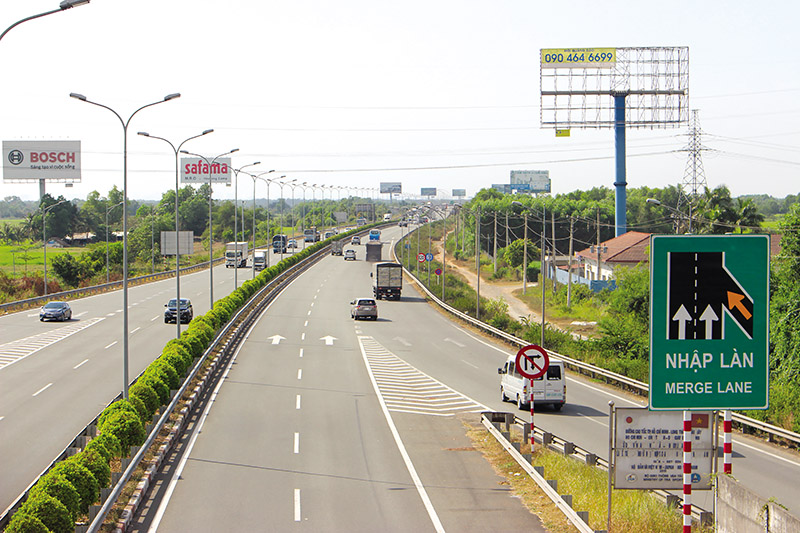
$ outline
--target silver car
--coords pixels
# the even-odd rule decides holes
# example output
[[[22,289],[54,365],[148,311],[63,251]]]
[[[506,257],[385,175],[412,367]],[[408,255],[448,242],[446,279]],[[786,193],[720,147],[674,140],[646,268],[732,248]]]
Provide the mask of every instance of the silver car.
[[[72,319],[72,310],[67,302],[59,301],[51,301],[44,305],[40,310],[39,317],[40,321],[51,320],[66,321]]]
[[[356,255],[355,251],[351,249],[347,249],[344,253],[344,260],[356,260]]]
[[[359,298],[351,302],[351,317],[355,320],[362,318],[377,320],[378,313],[377,312],[377,305],[374,299],[370,298]]]

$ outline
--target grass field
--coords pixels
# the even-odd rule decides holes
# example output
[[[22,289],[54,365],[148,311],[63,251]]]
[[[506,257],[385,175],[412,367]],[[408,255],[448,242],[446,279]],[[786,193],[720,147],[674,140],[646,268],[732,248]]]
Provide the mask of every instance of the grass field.
[[[26,243],[28,244],[10,245],[0,245],[0,269],[8,275],[19,275],[27,271],[29,273],[44,271],[44,251],[40,243]],[[78,255],[86,249],[79,247],[69,247],[67,248],[47,248],[48,264],[53,256],[68,252]]]

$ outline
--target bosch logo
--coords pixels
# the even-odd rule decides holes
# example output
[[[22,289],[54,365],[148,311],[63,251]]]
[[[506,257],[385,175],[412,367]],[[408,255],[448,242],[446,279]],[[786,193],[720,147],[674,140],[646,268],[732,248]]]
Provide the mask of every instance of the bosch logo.
[[[19,165],[24,161],[24,157],[23,153],[19,150],[13,150],[9,152],[8,157],[9,162],[14,165]]]

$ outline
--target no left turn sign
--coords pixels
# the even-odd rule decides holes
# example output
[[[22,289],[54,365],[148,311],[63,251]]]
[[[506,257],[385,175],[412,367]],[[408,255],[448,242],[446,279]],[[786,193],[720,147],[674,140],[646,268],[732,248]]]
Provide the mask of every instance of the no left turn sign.
[[[517,353],[515,364],[518,372],[524,377],[530,379],[536,379],[542,376],[546,373],[549,366],[549,356],[543,348],[537,345],[531,344],[520,349]]]

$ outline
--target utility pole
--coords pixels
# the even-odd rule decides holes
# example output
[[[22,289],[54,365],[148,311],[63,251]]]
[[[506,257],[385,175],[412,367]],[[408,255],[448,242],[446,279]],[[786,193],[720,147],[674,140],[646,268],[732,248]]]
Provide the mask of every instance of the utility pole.
[[[552,288],[553,296],[555,296],[556,290],[556,272],[557,266],[556,257],[557,255],[556,244],[555,221],[554,212],[551,212],[552,243],[551,247],[552,253],[552,266],[553,270],[552,283]]]
[[[545,289],[545,274],[546,270],[545,265],[545,245],[546,223],[546,207],[543,202],[542,232],[541,241],[541,288],[542,292],[541,323],[541,337],[540,346],[544,349],[545,327],[545,298],[546,294]]]
[[[494,219],[493,242],[493,273],[496,274],[497,270],[497,241],[498,237],[497,226],[497,210],[494,213]]]
[[[480,206],[478,206],[476,216],[476,271],[477,275],[476,290],[477,294],[476,303],[476,319],[480,320],[480,278],[481,280],[480,271],[480,237],[481,215]]]
[[[600,257],[601,251],[600,228],[600,219],[599,206],[597,209],[597,246],[596,244],[597,250],[597,255],[596,272],[595,279],[600,281]]]
[[[524,224],[524,235],[523,254],[524,252],[523,261],[523,288],[522,292],[524,296],[526,294],[527,276],[527,232],[528,228],[527,221],[527,211],[523,212]]]
[[[571,299],[572,269],[573,247],[574,218],[570,216],[570,232],[569,249],[568,272],[567,297],[567,307],[571,307]]]

